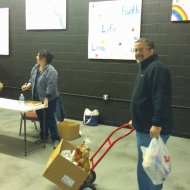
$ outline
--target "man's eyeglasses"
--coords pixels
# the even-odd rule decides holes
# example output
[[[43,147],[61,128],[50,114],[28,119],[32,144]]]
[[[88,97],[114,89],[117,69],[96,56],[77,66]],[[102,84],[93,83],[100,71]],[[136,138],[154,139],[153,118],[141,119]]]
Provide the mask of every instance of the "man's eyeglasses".
[[[152,48],[141,48],[139,49],[134,49],[134,51],[135,53],[140,52],[141,53],[147,50],[150,50]]]

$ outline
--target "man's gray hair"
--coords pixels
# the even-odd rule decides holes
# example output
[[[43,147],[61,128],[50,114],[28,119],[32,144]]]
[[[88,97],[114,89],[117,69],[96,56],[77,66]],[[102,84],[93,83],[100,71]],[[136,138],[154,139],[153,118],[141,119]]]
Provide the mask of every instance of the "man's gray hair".
[[[154,49],[154,45],[153,41],[147,38],[142,38],[138,39],[135,43],[141,42],[145,42],[150,49]]]

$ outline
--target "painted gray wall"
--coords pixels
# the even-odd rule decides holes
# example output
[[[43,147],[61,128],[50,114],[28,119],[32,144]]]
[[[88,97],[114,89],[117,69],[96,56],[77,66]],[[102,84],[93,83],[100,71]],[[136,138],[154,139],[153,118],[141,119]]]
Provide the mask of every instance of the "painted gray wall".
[[[26,31],[25,22],[25,0],[0,0],[0,8],[10,7],[10,56],[0,56],[0,80],[4,83],[5,87],[1,93],[1,97],[17,99],[21,91],[20,86],[29,80],[31,69],[36,62],[35,58],[39,49],[47,49],[53,53],[55,57],[52,63],[58,71],[59,75],[58,86],[63,98],[67,116],[66,118],[82,120],[84,110],[87,106],[90,110],[98,109],[100,113],[100,123],[118,126],[129,121],[130,117],[129,112],[129,107],[133,84],[138,68],[135,61],[113,60],[88,60],[88,5],[89,1],[85,0],[75,1],[77,0],[67,0],[67,30],[44,30]],[[169,67],[172,76],[173,94],[173,108],[175,126],[174,135],[186,136],[190,137],[190,110],[190,65],[190,22],[171,22],[171,18],[172,0],[143,0],[142,16],[141,37],[147,37],[154,40],[156,53],[158,53],[161,60]],[[102,99],[103,94],[108,94],[110,99],[107,102]],[[27,99],[31,99],[31,92],[29,91],[24,93]]]

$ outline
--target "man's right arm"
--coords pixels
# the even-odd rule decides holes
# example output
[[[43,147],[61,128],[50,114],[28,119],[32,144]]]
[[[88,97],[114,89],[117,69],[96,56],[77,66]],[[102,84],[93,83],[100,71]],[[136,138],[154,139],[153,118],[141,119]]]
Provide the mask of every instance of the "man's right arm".
[[[131,128],[133,128],[132,121],[131,119],[128,123]]]

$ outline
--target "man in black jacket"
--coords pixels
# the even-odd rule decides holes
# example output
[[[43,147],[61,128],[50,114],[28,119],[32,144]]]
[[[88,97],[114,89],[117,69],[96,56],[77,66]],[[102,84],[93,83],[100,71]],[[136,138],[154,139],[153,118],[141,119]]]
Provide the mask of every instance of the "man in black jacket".
[[[142,152],[140,148],[142,146],[148,147],[150,143],[151,138],[161,136],[165,143],[168,139],[172,131],[173,125],[172,119],[171,102],[171,80],[170,73],[168,69],[164,63],[158,60],[158,56],[154,52],[154,46],[153,42],[149,39],[145,38],[138,39],[135,44],[135,57],[138,64],[139,64],[140,70],[136,78],[132,95],[130,107],[131,121],[128,123],[135,128],[136,132],[137,146],[138,152],[137,175],[138,180],[139,190],[161,190],[163,185],[154,185],[150,179],[145,172],[142,166]]]

